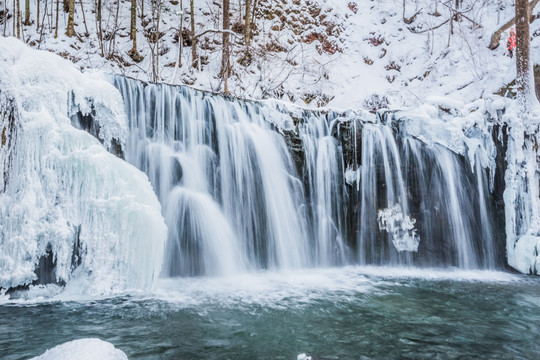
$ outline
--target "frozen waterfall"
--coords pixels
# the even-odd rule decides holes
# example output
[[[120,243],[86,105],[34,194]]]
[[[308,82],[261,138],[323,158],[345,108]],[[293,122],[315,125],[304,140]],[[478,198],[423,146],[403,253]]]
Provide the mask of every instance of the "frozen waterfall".
[[[161,269],[167,231],[158,201],[146,176],[136,168],[108,152],[115,142],[124,143],[127,127],[121,96],[100,74],[82,74],[68,61],[49,53],[32,50],[15,39],[0,38],[0,133],[2,137],[0,152],[0,250],[0,288],[7,289],[31,284],[64,283],[70,284],[74,279],[80,279],[83,293],[100,294],[125,289],[151,288]],[[99,127],[99,140],[88,133],[73,127],[71,117],[78,113],[91,114]]]

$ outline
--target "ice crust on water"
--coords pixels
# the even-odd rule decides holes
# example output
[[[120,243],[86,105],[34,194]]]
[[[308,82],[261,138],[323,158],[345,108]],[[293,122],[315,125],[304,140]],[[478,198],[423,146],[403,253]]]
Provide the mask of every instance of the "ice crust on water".
[[[73,340],[51,348],[41,355],[33,358],[30,360],[69,360],[73,359],[84,360],[127,360],[128,358],[124,352],[115,348],[113,344],[96,338],[82,338],[84,339]]]
[[[99,73],[80,73],[70,62],[50,53],[32,50],[13,38],[0,38],[0,86],[12,94],[19,110],[18,137],[14,147],[13,166],[5,193],[0,193],[0,287],[6,288],[31,283],[36,277],[34,270],[41,256],[52,250],[56,264],[56,280],[68,282],[72,277],[83,276],[92,278],[84,290],[96,294],[129,288],[148,288],[160,272],[167,230],[161,212],[161,207],[146,176],[134,167],[106,151],[114,138],[122,144],[126,136],[126,118],[121,97],[117,90]],[[69,117],[79,111],[86,115],[93,110],[99,127],[103,145],[91,135],[72,126]],[[81,264],[73,274],[75,232],[80,225]]]

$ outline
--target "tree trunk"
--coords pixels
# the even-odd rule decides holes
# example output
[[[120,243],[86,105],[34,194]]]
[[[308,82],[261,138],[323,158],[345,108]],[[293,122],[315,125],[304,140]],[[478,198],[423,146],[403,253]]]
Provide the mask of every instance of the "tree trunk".
[[[88,30],[85,14],[84,8],[83,5],[83,1],[81,0],[79,0],[80,5],[81,9],[82,16],[83,18],[83,22],[85,29],[85,35],[87,38],[90,34]]]
[[[255,14],[257,10],[258,2],[260,1],[256,0],[252,0],[254,1],[253,4],[252,8],[251,19],[250,23],[253,24],[255,23]]]
[[[17,24],[16,26],[17,38],[20,39],[20,35],[21,19],[20,4],[20,0],[16,0],[16,18]]]
[[[537,102],[535,91],[534,76],[532,62],[530,56],[530,32],[529,25],[530,21],[529,16],[530,15],[529,4],[527,0],[515,0],[516,36],[516,68],[517,72],[516,77],[517,93],[517,97],[523,111],[527,111],[533,104]]]
[[[68,18],[68,22],[65,35],[72,38],[75,35],[74,24],[74,18],[75,4],[75,0],[68,0],[67,4],[68,4],[69,9]]]
[[[174,84],[176,78],[177,72],[179,67],[182,67],[182,58],[183,40],[184,42],[183,35],[183,21],[184,15],[183,6],[183,2],[184,1],[180,0],[180,12],[179,27],[178,48],[178,55],[173,74],[170,81],[171,84]]]
[[[57,38],[58,36],[59,18],[59,0],[57,0],[56,3],[56,12],[55,33],[54,38]]]
[[[137,0],[131,0],[131,19],[130,38],[132,41],[132,48],[129,52],[130,57],[136,62],[140,62],[142,59],[140,55],[137,50],[137,32],[136,34],[137,26]]]
[[[195,23],[194,4],[194,0],[190,0],[190,19],[191,25],[190,23],[191,31],[191,38],[192,42],[191,46],[192,56],[192,67],[197,68],[199,68],[198,64],[199,66],[197,51],[197,39],[195,33]]]
[[[251,37],[251,10],[252,0],[246,0],[245,22],[245,40],[246,46],[250,47]]]
[[[4,4],[3,21],[3,36],[6,36],[7,22],[7,1],[4,1],[3,6]]]
[[[31,25],[30,18],[30,0],[26,0],[25,3],[25,18],[24,25],[28,26]]]
[[[40,17],[40,0],[37,0],[37,9],[36,26],[36,31],[39,31],[39,27],[40,23],[39,19]]]
[[[490,43],[488,47],[491,51],[492,50],[496,49],[499,45],[500,39],[503,32],[507,30],[514,25],[516,19],[515,17],[511,19],[496,31],[493,34],[491,38]],[[529,10],[529,17],[532,12],[534,8],[539,2],[540,0],[533,0],[528,4]]]
[[[183,14],[184,16],[183,2],[184,1],[180,0],[180,11],[179,38],[179,50],[177,64],[177,68],[182,66],[182,61],[181,57],[182,53],[184,39],[183,38]]]
[[[100,44],[101,56],[104,57],[103,37],[102,26],[102,1],[98,0],[97,3],[96,19],[97,23],[97,28],[98,36]]]
[[[130,40],[134,41],[135,45],[136,43],[136,0],[131,0],[131,6],[130,11],[131,16],[130,31]],[[132,47],[136,49],[136,45]]]
[[[221,75],[223,76],[225,83],[225,94],[229,93],[228,92],[228,80],[230,64],[229,63],[229,54],[230,36],[229,32],[230,25],[229,0],[223,0],[223,25],[222,29],[224,30],[222,36],[222,62]]]

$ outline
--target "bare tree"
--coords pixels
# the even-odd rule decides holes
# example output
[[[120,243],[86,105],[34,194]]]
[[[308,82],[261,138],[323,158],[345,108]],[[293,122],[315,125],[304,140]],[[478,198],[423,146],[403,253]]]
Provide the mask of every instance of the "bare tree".
[[[180,0],[180,9],[179,13],[180,17],[179,22],[178,48],[178,55],[173,74],[170,81],[171,84],[174,84],[176,78],[177,72],[179,67],[182,67],[182,52],[184,39],[183,38],[183,19],[184,15],[183,2],[184,1]]]
[[[515,0],[516,36],[517,43],[516,50],[516,66],[517,74],[516,78],[517,92],[517,98],[521,105],[522,110],[526,111],[535,103],[537,103],[535,92],[534,75],[533,68],[530,56],[530,32],[529,25],[530,19],[529,2],[526,0]]]
[[[97,0],[96,19],[96,28],[98,35],[99,42],[100,44],[101,56],[104,57],[103,35],[102,26],[102,0]]]
[[[25,0],[25,16],[24,25],[28,26],[31,24],[30,19],[30,0]]]
[[[17,38],[20,39],[21,18],[20,5],[20,0],[16,0],[16,21],[17,23],[16,28],[17,34]]]
[[[85,35],[87,38],[90,34],[88,30],[85,14],[84,8],[83,5],[83,1],[81,0],[79,0],[80,5],[81,9],[82,16],[83,18],[83,22],[85,29]]]
[[[57,0],[56,3],[56,16],[55,29],[55,33],[54,38],[57,38],[58,36],[59,18],[59,0]]]
[[[37,8],[36,25],[36,31],[39,31],[39,27],[40,23],[39,19],[40,17],[40,0],[37,0]],[[46,5],[45,6],[46,8]]]
[[[136,62],[142,61],[142,56],[138,53],[137,48],[137,0],[131,0],[131,19],[130,38],[132,41],[132,48],[129,52],[129,56]]]
[[[67,0],[68,10],[68,22],[65,35],[72,38],[75,35],[74,24],[74,22],[75,0]]]
[[[199,65],[197,51],[197,39],[195,35],[195,23],[194,4],[194,0],[190,0],[190,15],[191,39],[192,61],[192,67],[197,68],[199,68]]]
[[[152,24],[152,30],[149,43],[151,50],[152,81],[156,83],[159,79],[159,50],[160,32],[159,30],[161,18],[162,5],[163,6],[162,0],[152,0],[151,4]]]
[[[245,35],[245,40],[246,46],[250,47],[251,37],[251,14],[252,8],[251,10],[252,4],[252,0],[246,0],[245,22],[245,27],[244,31]]]
[[[7,22],[7,1],[4,1],[3,3],[4,7],[3,14],[3,36],[6,36]]]
[[[224,93],[228,95],[228,81],[230,66],[230,38],[229,34],[230,24],[230,7],[229,0],[223,0],[223,20],[222,47],[222,55],[221,74],[224,80]]]
[[[16,33],[16,23],[15,18],[13,18],[12,25],[13,30],[11,35],[15,37]],[[13,1],[13,13],[15,17],[16,15],[16,3],[17,2]]]

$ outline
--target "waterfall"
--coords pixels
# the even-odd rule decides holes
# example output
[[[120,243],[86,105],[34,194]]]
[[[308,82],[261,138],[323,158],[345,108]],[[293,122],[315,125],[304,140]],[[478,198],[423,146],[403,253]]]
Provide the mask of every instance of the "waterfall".
[[[304,206],[303,185],[299,181],[283,138],[271,128],[271,123],[266,121],[258,105],[233,101],[184,88],[161,85],[144,85],[136,81],[116,76],[114,82],[123,95],[131,132],[126,144],[126,159],[147,173],[163,206],[165,219],[169,228],[169,239],[165,273],[169,275],[192,275],[215,274],[261,268],[295,268],[313,265],[307,233],[307,222],[299,210]]]
[[[260,269],[279,269],[357,264],[365,265],[454,266],[465,269],[493,268],[500,266],[492,228],[493,216],[485,159],[478,158],[473,167],[467,158],[441,145],[426,143],[400,130],[397,123],[347,118],[338,114],[303,111],[293,114],[275,104],[237,100],[181,87],[144,83],[114,75],[114,84],[123,96],[130,129],[125,151],[127,160],[147,174],[161,203],[169,232],[163,276],[218,275]],[[349,140],[354,138],[353,145],[342,140],[346,131]]]

